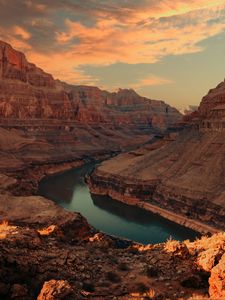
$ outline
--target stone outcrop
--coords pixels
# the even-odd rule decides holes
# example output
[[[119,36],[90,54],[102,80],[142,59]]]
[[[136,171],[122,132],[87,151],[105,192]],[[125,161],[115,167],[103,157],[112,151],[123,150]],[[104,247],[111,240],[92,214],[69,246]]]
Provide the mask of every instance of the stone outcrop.
[[[224,290],[225,282],[225,256],[224,253],[222,257],[219,261],[211,270],[211,275],[209,281],[210,284],[209,293],[212,299],[221,299],[225,298],[225,288]]]
[[[2,223],[6,220],[9,220],[11,224],[18,225],[26,227],[42,229],[53,225],[55,231],[59,230],[63,233],[66,233],[67,237],[75,239],[89,235],[91,231],[90,227],[86,220],[78,213],[73,213],[65,210],[52,201],[38,196],[26,196],[15,197],[8,193],[0,195],[0,209],[1,213],[0,218],[0,223]]]
[[[43,287],[37,299],[38,300],[58,300],[69,299],[73,297],[74,297],[75,293],[67,281],[61,280],[51,280],[49,281],[44,283]]]
[[[81,217],[79,223],[79,232],[65,229],[58,221],[60,219],[49,218],[53,225],[43,228],[43,222],[33,224],[24,220],[19,226],[19,217],[16,222],[11,210],[7,217],[13,221],[0,223],[0,245],[1,249],[0,262],[0,299],[40,300],[77,299],[109,299],[115,297],[122,300],[134,298],[167,299],[209,299],[208,290],[212,299],[222,299],[224,295],[224,248],[225,238],[224,233],[217,234],[211,237],[204,237],[194,242],[186,241],[182,243],[170,240],[163,244],[145,246],[119,240],[94,231],[90,227],[87,231],[87,222]],[[67,219],[67,214],[78,221],[76,213],[68,213],[64,212]],[[24,207],[25,214],[30,212],[30,208]]]
[[[223,81],[214,88],[209,90],[208,94],[205,96],[203,98],[199,107],[198,111],[199,115],[202,119],[211,118],[216,118],[219,120],[218,121],[225,116],[224,114],[214,114],[214,110],[217,106],[218,109],[221,105],[221,110],[223,106],[224,108],[225,102],[225,81]]]
[[[208,131],[224,131],[225,129],[225,81],[223,81],[214,88],[210,90],[206,96],[204,96],[202,100],[198,110],[194,113],[194,117],[198,119],[199,121],[199,126],[200,128],[203,132]]]

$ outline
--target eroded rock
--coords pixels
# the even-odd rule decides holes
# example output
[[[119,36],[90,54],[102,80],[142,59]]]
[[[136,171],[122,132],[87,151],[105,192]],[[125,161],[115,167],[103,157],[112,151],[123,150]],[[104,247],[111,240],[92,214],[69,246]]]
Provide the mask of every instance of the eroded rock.
[[[37,300],[67,300],[72,299],[73,295],[75,294],[73,289],[71,287],[67,281],[63,280],[54,280],[54,279],[47,282],[45,282],[43,286],[39,295],[38,296]]]

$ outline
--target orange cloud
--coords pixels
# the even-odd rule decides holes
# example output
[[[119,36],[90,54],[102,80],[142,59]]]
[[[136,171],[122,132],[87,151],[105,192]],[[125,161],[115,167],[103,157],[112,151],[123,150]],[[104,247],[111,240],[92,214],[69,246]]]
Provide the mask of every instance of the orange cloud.
[[[23,28],[19,26],[14,26],[13,29],[15,35],[20,37],[25,40],[29,40],[31,38],[31,34]]]
[[[174,82],[174,81],[151,74],[151,75],[136,82],[137,83],[130,84],[127,86],[122,86],[125,88],[131,88],[135,90],[138,90],[144,87],[151,86],[159,86],[169,84],[173,84]],[[121,87],[117,86],[108,86],[104,85],[106,86],[100,86],[100,88],[110,91],[116,91]]]
[[[149,18],[149,16],[154,18],[171,17],[171,16],[184,14],[195,11],[195,10],[204,9],[213,9],[216,7],[220,9],[224,8],[224,0],[213,0],[215,1],[207,0],[188,0],[190,1],[184,0],[176,0],[172,2],[170,1],[172,0],[166,0],[162,1],[156,1],[154,6],[144,10],[145,11],[137,11],[136,17],[137,16],[144,19],[144,17]]]
[[[149,86],[162,85],[175,83],[172,80],[168,79],[167,79],[153,75],[152,75],[148,76],[148,77],[141,80],[134,85],[133,84],[133,88],[139,89],[140,88],[145,86]]]
[[[197,52],[204,50],[198,43],[207,38],[217,35],[225,30],[225,6],[224,1],[218,0],[213,1],[205,0],[173,0],[166,0],[162,1],[152,1],[134,8],[130,7],[123,7],[120,12],[111,13],[110,10],[95,10],[96,23],[91,26],[86,26],[82,23],[65,19],[65,29],[56,28],[55,35],[58,48],[49,57],[49,53],[44,52],[40,53],[35,49],[30,46],[29,41],[31,34],[21,26],[16,26],[3,33],[7,40],[20,50],[25,51],[29,59],[58,78],[76,84],[80,83],[91,84],[96,83],[96,79],[82,73],[78,67],[85,64],[96,65],[106,65],[118,62],[133,64],[140,63],[154,63],[168,55],[177,55]],[[155,84],[163,84],[168,83],[164,79],[151,76],[139,82],[139,86]],[[217,20],[217,22],[210,22],[213,20]],[[38,7],[41,10],[45,7]],[[18,37],[22,37],[20,41]]]
[[[157,19],[150,19],[142,24],[143,16],[148,15],[149,12],[139,13],[139,18],[136,18],[134,24],[128,24],[124,21],[121,23],[115,19],[105,20],[99,19],[94,27],[87,27],[78,22],[74,22],[66,20],[67,31],[57,33],[57,39],[59,43],[66,45],[75,38],[79,40],[79,43],[70,47],[69,51],[72,59],[73,56],[80,64],[109,64],[117,62],[132,63],[154,63],[164,56],[191,53],[203,50],[197,43],[205,39],[220,33],[225,29],[225,22],[222,18],[220,23],[209,24],[209,21],[219,16],[221,10],[221,6],[214,6],[210,7],[209,1],[200,1],[208,5],[206,9],[196,10],[183,14],[165,18],[163,20]],[[165,12],[161,13],[164,17]],[[187,8],[182,10],[186,11]],[[132,20],[134,21],[134,15]]]
[[[53,74],[56,79],[60,79],[67,82],[72,84],[89,85],[97,85],[99,80],[89,75],[84,74],[81,69],[77,70],[74,66],[74,59],[72,63],[71,62],[71,57],[70,53],[66,52],[64,54],[58,53],[52,54],[51,57],[44,55],[46,54],[37,53],[39,52],[28,51],[29,55],[28,56],[29,60],[33,62],[38,62],[38,66],[40,67],[51,74]]]

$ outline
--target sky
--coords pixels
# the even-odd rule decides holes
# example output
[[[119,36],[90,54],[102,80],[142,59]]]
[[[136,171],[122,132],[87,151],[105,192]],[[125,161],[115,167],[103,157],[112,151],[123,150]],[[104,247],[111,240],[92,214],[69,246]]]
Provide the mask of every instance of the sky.
[[[119,88],[133,88],[141,95],[149,98],[163,100],[181,110],[189,105],[198,105],[205,94],[225,78],[225,0],[96,0],[0,0],[0,39],[9,43],[15,48],[25,53],[29,61],[33,62],[56,78],[69,83],[76,84],[94,85],[106,90],[113,91]]]

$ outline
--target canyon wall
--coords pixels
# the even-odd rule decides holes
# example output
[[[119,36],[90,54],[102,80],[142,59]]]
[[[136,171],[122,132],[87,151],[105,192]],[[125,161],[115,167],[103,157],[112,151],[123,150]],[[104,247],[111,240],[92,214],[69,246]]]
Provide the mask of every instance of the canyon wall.
[[[115,93],[110,93],[91,86],[75,86],[60,82],[33,64],[28,62],[24,54],[15,50],[8,44],[0,41],[0,129],[0,150],[3,154],[5,160],[0,160],[0,169],[5,170],[5,166],[13,169],[30,163],[55,162],[61,162],[82,157],[119,151],[132,148],[150,141],[156,133],[163,131],[182,118],[179,112],[162,101],[151,100],[140,96],[133,90],[120,90]],[[5,136],[9,139],[22,140],[15,146],[5,148]]]
[[[214,88],[210,90],[206,96],[202,99],[201,103],[197,112],[198,116],[198,117],[201,121],[200,123],[200,127],[202,131],[221,131],[225,130],[225,81],[223,81]]]
[[[120,89],[117,93],[111,93],[103,91],[96,87],[84,86],[72,86],[53,79],[52,75],[45,73],[44,71],[27,61],[24,54],[13,49],[10,45],[0,41],[0,117],[3,118],[24,120],[29,119],[46,119],[71,120],[86,124],[93,123],[105,123],[121,125],[142,125],[165,128],[180,119],[181,116],[178,111],[161,101],[151,100],[140,96],[133,90]]]
[[[92,192],[98,194],[106,194],[121,201],[151,209],[151,205],[182,215],[184,217],[199,221],[210,226],[224,229],[225,203],[225,165],[224,161],[225,153],[225,132],[223,128],[225,112],[225,83],[221,82],[215,89],[211,90],[203,99],[197,112],[194,114],[195,122],[190,117],[190,126],[172,138],[164,137],[160,144],[147,145],[135,151],[120,155],[117,157],[102,163],[91,176],[89,180],[89,185]]]

